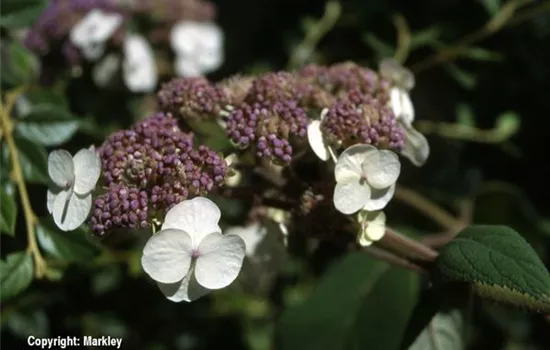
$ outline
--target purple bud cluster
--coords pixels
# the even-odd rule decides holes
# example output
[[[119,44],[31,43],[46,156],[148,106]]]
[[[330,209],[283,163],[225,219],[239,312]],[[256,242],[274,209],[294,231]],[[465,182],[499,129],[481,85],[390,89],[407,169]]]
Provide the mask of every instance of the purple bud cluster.
[[[165,112],[169,112],[186,120],[190,118],[214,118],[218,117],[225,106],[229,104],[229,100],[222,88],[211,84],[209,81],[201,77],[193,78],[176,78],[164,84],[158,94],[159,105]]]
[[[90,11],[94,9],[100,9],[106,12],[111,13],[115,12],[120,13],[120,9],[113,0],[57,0],[47,2],[48,4],[44,10],[28,32],[24,40],[25,46],[32,51],[41,56],[46,56],[50,54],[61,54],[69,64],[76,64],[80,62],[81,58],[80,53],[76,47],[67,39],[72,28]]]
[[[194,147],[193,134],[184,132],[178,127],[177,120],[170,114],[159,113],[136,124],[129,129],[116,132],[110,136],[98,150],[102,164],[103,175],[108,186],[118,186],[129,189],[135,189],[146,194],[144,198],[148,201],[149,219],[157,214],[162,215],[174,205],[191,196],[206,194],[216,186],[220,185],[224,182],[228,167],[224,159],[214,151],[205,146]],[[94,204],[98,207],[102,202]]]
[[[308,118],[303,108],[299,107],[298,102],[293,100],[285,100],[271,103],[266,102],[262,104],[258,103],[251,104],[245,103],[231,112],[227,119],[226,131],[228,136],[238,147],[245,148],[254,144],[257,157],[270,160],[278,164],[288,164],[292,158],[292,149],[291,142],[298,143],[302,141],[307,132]]]
[[[341,142],[343,147],[345,148],[358,143],[370,144],[379,148],[387,148],[398,151],[403,147],[404,139],[403,131],[396,122],[396,118],[393,112],[390,108],[367,103],[357,104],[349,99],[344,99],[335,103],[328,111],[325,117],[321,123],[321,129],[331,143],[337,143]]]
[[[109,186],[107,192],[95,199],[91,219],[91,224],[93,233],[98,236],[103,236],[106,232],[118,229],[137,229],[150,227],[149,220],[148,196],[147,192],[134,187],[129,187],[123,184],[113,184]]]

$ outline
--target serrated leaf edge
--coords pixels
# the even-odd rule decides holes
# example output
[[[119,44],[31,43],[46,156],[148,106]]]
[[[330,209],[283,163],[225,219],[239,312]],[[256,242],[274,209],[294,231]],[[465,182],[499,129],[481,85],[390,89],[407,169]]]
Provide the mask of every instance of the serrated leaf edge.
[[[532,311],[546,314],[550,314],[550,296],[546,295],[539,299],[533,296],[508,287],[495,284],[491,285],[480,281],[473,281],[473,288],[475,293],[480,296],[496,302],[510,305],[518,308],[527,309]]]

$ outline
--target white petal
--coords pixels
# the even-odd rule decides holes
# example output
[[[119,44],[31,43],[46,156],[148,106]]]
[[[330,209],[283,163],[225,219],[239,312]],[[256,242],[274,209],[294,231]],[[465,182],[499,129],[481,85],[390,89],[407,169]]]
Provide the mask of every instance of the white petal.
[[[129,35],[126,39],[124,43],[123,79],[126,85],[131,92],[149,92],[155,89],[157,82],[157,69],[153,51],[144,37],[137,35]]]
[[[164,229],[151,236],[144,247],[141,262],[143,268],[146,273],[157,282],[166,283],[174,283],[179,281],[189,273],[191,264],[193,251],[191,237],[184,231],[173,229]]]
[[[78,195],[71,190],[62,191],[57,195],[53,204],[52,213],[54,221],[59,228],[64,231],[69,231],[74,230],[83,224],[87,218],[91,208],[92,202],[92,198],[91,194],[84,196]]]
[[[182,21],[174,25],[171,31],[170,38],[171,45],[176,54],[181,55],[192,55],[196,53],[196,51],[200,44],[200,26],[197,22],[189,21]]]
[[[318,120],[313,120],[308,126],[307,131],[308,141],[311,148],[317,156],[319,158],[324,161],[328,160],[330,155],[324,141],[322,133],[320,127],[321,122]]]
[[[74,191],[79,194],[86,194],[92,191],[95,187],[99,178],[101,170],[101,164],[99,156],[94,150],[86,149],[82,149],[77,152],[73,158],[75,178]]]
[[[385,189],[371,189],[370,199],[367,200],[365,206],[364,204],[363,210],[372,211],[380,210],[384,208],[389,202],[392,198],[394,194],[395,190],[395,183],[389,187]]]
[[[406,124],[410,124],[414,121],[415,115],[414,108],[408,92],[400,88],[393,87],[390,92],[390,103],[396,118],[402,121]]]
[[[363,174],[362,165],[367,155],[373,152],[377,152],[376,148],[370,145],[359,144],[347,148],[339,157],[335,166],[335,177],[337,182],[350,181],[358,181]]]
[[[191,269],[187,275],[180,281],[173,283],[167,284],[161,283],[157,283],[159,288],[166,298],[174,302],[179,302],[183,301],[190,302],[195,300],[209,293],[211,290],[205,288],[198,283],[194,275],[193,269]]]
[[[244,240],[246,247],[246,255],[249,257],[254,256],[255,253],[260,243],[263,241],[267,234],[267,229],[258,222],[252,224],[245,227],[232,227],[226,230],[225,233],[227,235],[235,235],[239,236]]]
[[[73,159],[69,152],[65,150],[54,150],[49,154],[48,159],[48,172],[50,177],[55,184],[63,188],[72,185],[74,178],[74,166]]]
[[[205,73],[211,72],[217,69],[222,65],[223,61],[223,52],[209,49],[207,49],[197,55],[197,61],[201,70]]]
[[[93,67],[92,77],[95,84],[100,87],[105,87],[110,83],[120,67],[121,61],[120,57],[116,54],[109,54]]]
[[[382,151],[369,152],[363,163],[363,171],[369,185],[376,189],[382,189],[387,187],[396,182],[400,172],[400,164],[398,156],[394,153],[388,150],[380,150]]]
[[[334,192],[333,201],[336,209],[345,214],[350,214],[354,213],[363,207],[370,197],[370,190],[369,186],[365,184],[360,184],[357,180],[356,182],[338,183],[336,184]]]
[[[245,243],[242,238],[236,235],[223,235],[220,233],[213,233],[206,236],[201,242],[198,248],[199,256],[196,261],[195,268],[195,276],[199,284],[208,289],[218,289],[226,287],[236,279],[241,269],[246,250]]]
[[[99,9],[93,9],[86,14],[72,29],[70,35],[70,39],[73,44],[82,50],[82,52],[87,59],[97,59],[103,52],[104,44],[122,24],[123,18],[120,14],[112,13],[106,13]]]
[[[52,213],[56,197],[61,191],[61,189],[57,187],[51,186],[47,191],[47,209],[50,215]]]
[[[175,70],[178,76],[185,77],[195,77],[202,76],[204,72],[203,71],[200,65],[196,60],[183,56],[177,56],[175,63]]]
[[[413,126],[402,125],[403,129],[405,132],[405,141],[404,146],[401,152],[402,155],[407,158],[416,166],[423,166],[429,156],[430,150],[429,144],[425,136],[412,127]]]
[[[221,216],[221,212],[214,202],[204,197],[197,197],[190,200],[183,201],[171,208],[166,214],[162,229],[175,229],[182,230],[188,233],[191,237],[194,248],[198,247],[202,239],[207,235],[216,232],[220,234],[221,230],[218,224]]]
[[[199,31],[199,41],[202,47],[209,50],[214,51],[221,51],[223,44],[223,32],[219,26],[214,23],[210,22],[205,22],[200,24]]]
[[[361,222],[362,230],[361,234],[359,238],[359,243],[364,246],[369,245],[373,242],[380,240],[384,236],[386,228],[386,217],[383,211],[379,211],[369,212],[365,211],[361,211],[359,215],[359,219]]]

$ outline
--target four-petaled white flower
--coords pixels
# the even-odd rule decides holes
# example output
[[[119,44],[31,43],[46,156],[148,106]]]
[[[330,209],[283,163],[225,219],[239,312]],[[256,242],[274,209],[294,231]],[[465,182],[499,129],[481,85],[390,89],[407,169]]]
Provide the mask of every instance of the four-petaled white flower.
[[[379,210],[385,207],[393,196],[395,189],[395,183],[400,173],[400,163],[397,155],[388,150],[379,150],[371,145],[359,144],[347,148],[340,156],[335,166],[335,173],[336,183],[333,199],[336,209],[345,214],[352,214],[361,209],[369,211]]]
[[[157,84],[157,69],[153,50],[143,36],[133,34],[127,36],[124,42],[124,58],[122,68],[124,81],[129,90],[133,92],[149,92],[154,90]]]
[[[102,55],[105,49],[105,43],[114,33],[119,28],[123,21],[123,17],[119,14],[115,13],[107,13],[99,9],[93,9],[86,14],[72,29],[70,35],[70,40],[76,47],[80,49],[84,57],[90,60],[96,60]]]
[[[56,150],[50,153],[48,159],[48,169],[49,175],[53,183],[50,187],[47,193],[47,207],[57,226],[64,231],[68,231],[76,229],[86,220],[92,205],[92,193],[100,176],[101,166],[100,159],[93,146],[88,149],[83,149],[77,152],[73,157],[65,150]]]
[[[429,145],[426,138],[412,126],[415,116],[414,108],[410,97],[409,92],[415,85],[414,75],[407,69],[402,66],[396,61],[392,59],[385,59],[380,62],[379,69],[381,75],[386,78],[392,81],[393,86],[390,91],[390,105],[398,121],[405,133],[405,142],[401,154],[412,162],[415,166],[422,166],[426,161],[430,152]]]
[[[221,215],[219,209],[211,200],[201,197],[197,197],[193,199],[182,201],[169,210],[160,231],[152,236],[145,245],[141,261],[142,267],[147,274],[156,281],[163,294],[170,300],[175,302],[186,301],[192,301],[206,294],[210,291],[226,287],[234,281],[240,272],[245,254],[245,243],[242,238],[236,235],[223,235],[218,224]]]
[[[321,128],[321,124],[328,111],[328,107],[322,110],[319,120],[314,120],[308,125],[307,132],[308,141],[311,148],[317,156],[319,158],[324,161],[327,161],[331,156],[334,161],[337,161],[333,151],[331,147],[326,144]]]
[[[223,61],[223,32],[216,24],[207,22],[202,23],[190,21],[181,21],[172,28],[171,35],[171,45],[176,55],[175,69],[178,75],[186,77],[200,76],[213,71],[220,67]]]
[[[358,238],[358,243],[362,246],[370,246],[374,242],[380,240],[384,236],[386,229],[386,217],[383,211],[367,211],[363,210],[358,213],[357,218],[361,228]]]

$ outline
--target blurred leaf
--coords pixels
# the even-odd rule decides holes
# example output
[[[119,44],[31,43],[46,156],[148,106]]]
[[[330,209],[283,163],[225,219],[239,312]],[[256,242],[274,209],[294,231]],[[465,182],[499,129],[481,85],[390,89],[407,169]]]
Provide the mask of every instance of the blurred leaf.
[[[410,48],[411,50],[422,47],[431,45],[435,42],[437,42],[440,36],[442,31],[440,27],[435,26],[413,33],[410,40]]]
[[[95,273],[92,280],[92,290],[95,295],[100,295],[108,292],[113,290],[117,288],[121,281],[121,273],[120,269],[118,265],[113,265],[102,269]]]
[[[371,258],[365,254],[355,253],[346,256],[327,272],[310,298],[301,305],[287,309],[279,320],[277,334],[278,349],[328,349],[332,350],[369,348],[375,343],[377,349],[389,350],[398,348],[417,297],[418,281],[417,276],[408,271],[391,267],[386,263]]]
[[[477,82],[477,78],[474,74],[467,72],[456,65],[451,63],[444,65],[446,71],[464,88],[469,90],[475,87]]]
[[[519,234],[509,227],[493,225],[473,225],[462,230],[456,238],[442,248],[436,263],[437,276],[440,282],[463,282],[472,283],[475,292],[481,296],[500,302],[535,311],[550,313],[550,276],[534,250]]]
[[[503,59],[503,55],[499,53],[490,51],[479,47],[468,47],[461,50],[460,56],[466,58],[479,61],[500,61]]]
[[[457,123],[463,126],[470,127],[476,127],[475,116],[472,109],[469,105],[465,104],[459,104],[456,109],[457,121]]]
[[[0,229],[2,233],[5,233],[11,236],[15,236],[15,225],[17,213],[17,206],[13,197],[2,191],[0,194]]]
[[[41,309],[30,309],[28,308],[18,309],[15,312],[11,313],[7,321],[7,326],[10,330],[13,333],[22,339],[26,339],[31,334],[36,337],[47,337],[49,334],[49,321],[45,312]]]
[[[18,252],[7,255],[6,260],[0,260],[0,300],[3,302],[19,294],[29,286],[33,279],[33,270],[34,270],[32,257],[25,252]]]
[[[78,121],[66,110],[50,104],[39,104],[32,107],[30,113],[26,115],[24,119],[20,120],[16,125],[16,130],[20,136],[37,142],[45,146],[56,146],[66,142],[73,136],[78,129],[79,125]]]
[[[86,231],[81,228],[71,232],[64,232],[57,230],[50,220],[43,219],[37,227],[36,233],[40,247],[52,256],[58,259],[69,261],[85,262],[90,260],[97,254],[98,250],[94,244],[86,238]]]
[[[66,97],[61,93],[57,91],[51,89],[41,88],[35,88],[24,93],[24,97],[33,105],[44,105],[42,104],[52,105],[58,108],[67,109],[68,103]]]
[[[434,316],[430,323],[409,348],[409,350],[459,350],[464,349],[464,343],[462,334],[463,324],[462,316],[459,310],[454,310],[449,312],[440,312]]]
[[[46,0],[2,0],[2,12],[0,16],[0,20],[1,26],[11,29],[23,28],[31,25],[35,22],[46,6],[47,2]]]
[[[32,81],[37,77],[39,64],[37,58],[28,50],[19,44],[14,42],[9,42],[2,40],[0,44],[0,53],[2,64],[0,67],[0,74],[2,83],[14,86],[24,85]]]
[[[481,4],[484,6],[488,13],[492,16],[496,15],[499,11],[501,6],[501,0],[480,0]]]
[[[520,127],[520,119],[518,115],[514,112],[509,111],[500,115],[495,124],[495,128],[498,132],[501,138],[506,139],[518,132]]]
[[[393,57],[395,50],[394,46],[386,43],[371,33],[366,33],[368,34],[363,35],[363,40],[370,48],[374,50],[378,57]]]
[[[38,183],[47,184],[49,180],[47,160],[47,154],[45,149],[43,146],[25,138],[21,138],[16,135],[14,139],[17,148],[24,178],[31,183]]]

